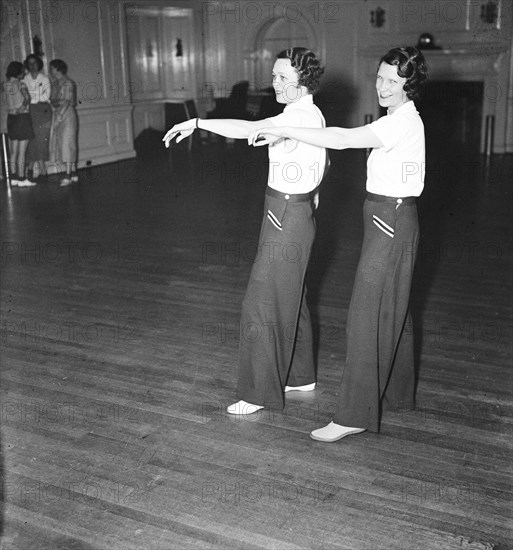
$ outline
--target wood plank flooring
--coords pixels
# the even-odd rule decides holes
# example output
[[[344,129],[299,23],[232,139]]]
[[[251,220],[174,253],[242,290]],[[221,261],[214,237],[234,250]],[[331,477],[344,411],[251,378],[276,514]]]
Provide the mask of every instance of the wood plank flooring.
[[[418,381],[417,410],[384,414],[381,434],[360,434],[332,445],[311,441],[309,432],[330,420],[344,363],[346,315],[362,238],[361,210],[365,184],[365,156],[355,151],[333,153],[333,169],[323,187],[317,218],[318,232],[308,278],[310,304],[315,328],[319,388],[307,395],[287,395],[286,408],[239,419],[225,414],[225,407],[235,399],[239,312],[258,238],[266,176],[266,152],[239,145],[233,148],[212,147],[107,165],[80,172],[80,184],[62,189],[52,180],[32,189],[1,189],[1,297],[3,549],[151,549],[206,548],[428,550],[512,548],[512,351],[511,156],[496,157],[487,169],[478,156],[455,151],[450,155],[432,146],[425,191],[418,204],[422,236],[411,301],[416,327]]]

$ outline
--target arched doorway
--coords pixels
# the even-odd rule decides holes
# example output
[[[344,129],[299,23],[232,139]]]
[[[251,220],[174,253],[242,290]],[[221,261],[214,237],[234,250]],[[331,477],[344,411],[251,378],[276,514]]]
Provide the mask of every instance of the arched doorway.
[[[318,42],[312,29],[303,21],[299,22],[284,18],[279,18],[266,23],[257,33],[251,58],[253,63],[253,81],[255,88],[261,90],[272,85],[272,70],[276,57],[277,53],[287,48],[298,46],[306,47],[318,53]]]

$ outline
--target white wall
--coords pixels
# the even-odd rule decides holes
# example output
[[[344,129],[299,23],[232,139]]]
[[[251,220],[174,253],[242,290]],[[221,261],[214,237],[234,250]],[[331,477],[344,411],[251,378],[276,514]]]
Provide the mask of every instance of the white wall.
[[[127,21],[126,25],[130,78],[134,108],[134,134],[138,135],[143,129],[150,127],[163,131],[165,127],[164,114],[164,104],[166,100],[178,100],[197,97],[196,67],[198,52],[202,52],[202,45],[197,43],[195,36],[194,10],[190,8],[149,3],[139,4],[126,4]]]
[[[378,114],[370,68],[382,53],[397,45],[415,45],[421,32],[430,32],[444,49],[444,74],[452,69],[471,80],[480,77],[485,63],[487,81],[498,93],[494,96],[485,94],[484,112],[495,115],[495,152],[513,152],[512,55],[512,6],[509,0],[496,0],[501,15],[496,24],[485,24],[479,17],[481,8],[488,0],[345,0],[313,2],[309,0],[272,1],[144,0],[3,0],[0,9],[1,39],[0,58],[2,73],[10,60],[22,60],[32,51],[31,39],[36,33],[42,38],[45,66],[53,58],[62,58],[69,65],[69,76],[78,84],[79,144],[79,164],[108,162],[134,156],[133,138],[150,126],[164,131],[164,102],[194,97],[202,116],[211,107],[211,96],[227,96],[235,82],[246,80],[258,87],[272,62],[273,44],[279,47],[287,41],[282,33],[288,33],[316,51],[326,67],[319,99],[329,124],[362,125],[366,113]],[[379,28],[370,25],[371,12],[379,7],[385,10],[385,24]],[[182,56],[176,56],[176,40],[182,40]],[[471,56],[466,60],[457,53],[464,50]]]

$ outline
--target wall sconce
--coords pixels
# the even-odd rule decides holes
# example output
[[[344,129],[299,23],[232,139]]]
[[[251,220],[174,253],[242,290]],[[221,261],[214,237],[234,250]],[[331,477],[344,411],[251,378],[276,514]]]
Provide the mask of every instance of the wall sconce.
[[[146,55],[148,58],[152,58],[154,54],[153,53],[153,47],[152,43],[150,39],[147,39],[146,44]]]
[[[40,57],[44,56],[44,53],[42,49],[42,42],[39,36],[35,34],[32,41],[33,45],[33,52],[36,56]]]
[[[480,17],[482,21],[488,24],[492,24],[496,23],[498,16],[498,7],[496,2],[490,0],[485,4],[481,4],[481,12]]]
[[[385,21],[385,10],[378,6],[376,9],[370,12],[371,16],[370,22],[373,27],[380,28],[384,25]]]

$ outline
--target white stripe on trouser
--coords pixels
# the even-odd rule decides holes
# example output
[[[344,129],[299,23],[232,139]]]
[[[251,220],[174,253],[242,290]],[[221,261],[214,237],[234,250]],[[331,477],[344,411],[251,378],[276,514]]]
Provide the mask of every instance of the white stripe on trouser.
[[[278,219],[276,217],[271,210],[268,210],[267,212],[267,216],[269,220],[274,224],[277,229],[282,230],[282,225]]]
[[[373,214],[373,223],[386,234],[393,238],[394,236],[394,229],[390,226],[387,224],[377,216]]]

